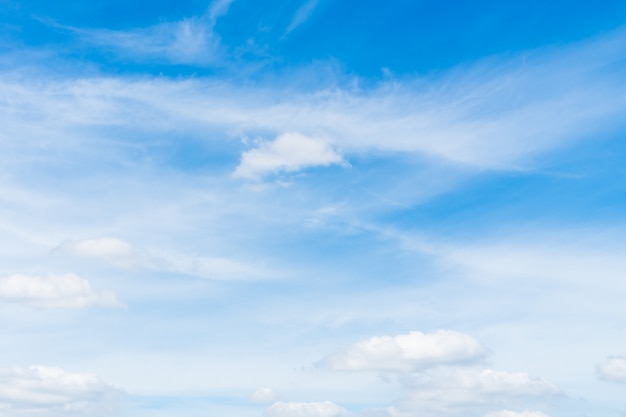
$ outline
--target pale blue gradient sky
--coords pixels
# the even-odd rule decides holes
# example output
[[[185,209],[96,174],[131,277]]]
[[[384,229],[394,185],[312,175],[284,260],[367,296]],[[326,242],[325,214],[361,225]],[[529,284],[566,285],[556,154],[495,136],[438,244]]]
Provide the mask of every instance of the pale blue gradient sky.
[[[621,2],[473,2],[399,1],[383,3],[347,1],[129,1],[57,2],[0,0],[0,324],[0,410],[7,415],[75,416],[394,417],[617,417],[626,412],[626,308],[626,240],[625,122],[626,104],[626,5]]]

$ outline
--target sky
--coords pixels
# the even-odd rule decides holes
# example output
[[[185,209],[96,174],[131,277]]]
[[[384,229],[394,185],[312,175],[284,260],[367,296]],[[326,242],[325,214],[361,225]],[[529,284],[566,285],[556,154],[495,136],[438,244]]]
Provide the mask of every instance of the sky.
[[[617,1],[434,1],[272,0],[84,1],[0,0],[0,417],[626,417],[626,169],[626,2]]]

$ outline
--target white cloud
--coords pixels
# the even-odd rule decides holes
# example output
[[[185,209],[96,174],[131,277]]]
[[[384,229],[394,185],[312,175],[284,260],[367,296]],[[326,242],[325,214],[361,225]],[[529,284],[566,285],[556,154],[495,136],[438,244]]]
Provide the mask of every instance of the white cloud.
[[[176,252],[161,252],[155,249],[155,254],[134,246],[122,239],[110,237],[97,238],[63,242],[52,251],[77,257],[96,260],[113,267],[127,269],[136,268],[187,275],[216,280],[255,280],[268,278],[271,274],[264,265],[248,263],[224,257],[198,256],[192,256]]]
[[[406,372],[443,365],[471,363],[484,359],[488,352],[480,342],[468,335],[452,331],[441,330],[431,333],[424,333],[416,331],[401,335],[373,337],[367,340],[354,344],[343,351],[327,358],[321,362],[321,366],[336,370],[364,371],[368,370],[379,371],[391,371]]]
[[[334,403],[329,401],[322,402],[275,402],[267,411],[267,417],[339,417],[346,416],[347,412],[345,409]]]
[[[271,403],[277,401],[278,396],[271,388],[267,387],[259,387],[251,396],[252,401],[262,403]]]
[[[106,237],[101,238],[87,239],[75,241],[67,241],[60,244],[54,251],[67,254],[74,256],[99,260],[110,265],[123,268],[144,267],[152,265],[153,261],[148,254],[135,248],[130,243],[118,238]]]
[[[164,23],[149,28],[124,31],[117,31],[97,29],[73,29],[87,42],[112,48],[129,55],[134,59],[165,59],[174,63],[193,64],[208,64],[215,61],[218,43],[207,23],[201,19],[190,18],[181,21]]]
[[[80,36],[83,41],[100,46],[112,48],[132,59],[165,60],[177,64],[185,64],[206,65],[218,63],[220,43],[219,38],[214,31],[214,27],[218,18],[227,13],[229,7],[233,0],[216,0],[209,7],[204,16],[186,18],[179,21],[161,23],[147,28],[134,29],[123,31],[118,31],[102,29],[87,29],[59,26]]]
[[[626,357],[620,356],[614,356],[606,359],[604,363],[600,364],[597,368],[598,373],[601,378],[608,381],[620,383],[626,383]]]
[[[542,412],[534,411],[526,411],[518,412],[507,410],[503,410],[498,412],[492,412],[485,415],[484,417],[550,417]]]
[[[88,280],[81,278],[74,274],[64,274],[60,275],[50,274],[45,277],[17,274],[0,278],[0,300],[25,303],[41,308],[81,308],[93,305],[106,306],[120,306],[116,296],[112,291],[98,291],[93,289]]]
[[[296,132],[289,132],[281,135],[271,142],[262,142],[254,149],[244,152],[239,165],[233,175],[237,177],[249,179],[256,179],[264,175],[282,170],[287,171],[295,171],[314,166],[324,166],[342,163],[343,159],[327,142],[321,139],[307,136]]]
[[[526,373],[520,372],[505,372],[486,369],[481,371],[469,370],[456,370],[448,376],[441,376],[429,380],[419,381],[407,398],[404,405],[414,408],[422,408],[431,410],[450,411],[475,406],[487,406],[497,404],[505,405],[526,398],[545,398],[553,396],[559,393],[558,387],[540,377],[533,377]]]
[[[285,36],[304,23],[313,13],[315,9],[319,3],[319,0],[307,0],[303,5],[299,7],[294,16],[291,22],[287,28],[283,36]]]
[[[124,392],[106,384],[95,374],[80,374],[68,372],[60,368],[41,366],[33,366],[26,368],[6,368],[0,369],[0,409],[3,416],[35,416],[48,417],[110,415],[115,411],[117,402]]]
[[[418,154],[481,168],[520,169],[534,156],[581,139],[591,139],[623,123],[626,96],[615,92],[624,91],[626,79],[612,64],[622,59],[626,37],[622,32],[567,49],[543,51],[504,62],[494,60],[458,69],[431,79],[391,81],[367,90],[333,86],[305,92],[242,86],[214,79],[172,80],[165,79],[91,78],[44,81],[23,76],[18,80],[10,76],[0,77],[0,94],[14,98],[1,110],[6,120],[3,132],[8,138],[19,134],[23,147],[59,136],[70,140],[50,140],[51,149],[85,142],[85,133],[101,139],[102,126],[120,126],[132,132],[177,132],[205,138],[208,131],[253,136],[261,134],[281,135],[285,132],[314,132],[322,138],[330,138],[343,154],[393,153]],[[237,171],[237,176],[248,177],[282,169],[298,169],[299,165],[337,163],[342,160],[331,147],[318,144],[313,153],[323,158],[299,161],[275,149],[279,142],[265,142],[245,155]],[[163,49],[161,44],[176,45],[171,39],[188,39],[192,50],[203,43],[199,23],[189,22],[168,25],[169,43],[160,41],[144,50]],[[167,46],[174,51],[186,51],[187,47]],[[144,42],[129,36],[130,44]],[[82,126],[80,139],[76,133],[76,126]],[[41,122],[33,126],[33,118]]]

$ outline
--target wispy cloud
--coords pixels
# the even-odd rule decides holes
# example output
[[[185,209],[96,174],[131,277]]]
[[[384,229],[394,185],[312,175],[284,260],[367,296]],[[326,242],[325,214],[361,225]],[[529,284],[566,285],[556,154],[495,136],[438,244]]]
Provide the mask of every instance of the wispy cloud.
[[[287,28],[283,36],[286,36],[299,26],[306,22],[313,13],[318,5],[320,0],[308,0],[299,7]]]
[[[201,80],[179,82],[166,80],[84,79],[77,82],[44,82],[42,88],[31,88],[32,82],[17,84],[4,79],[0,89],[14,98],[4,110],[12,113],[7,128],[12,131],[29,118],[38,117],[44,121],[40,128],[71,130],[74,125],[100,127],[101,123],[151,131],[184,128],[195,136],[202,129],[220,130],[252,137],[264,133],[277,137],[286,132],[296,132],[307,137],[330,137],[346,158],[352,153],[386,152],[419,154],[480,168],[520,169],[534,156],[613,129],[622,123],[621,115],[626,107],[625,78],[611,67],[621,59],[625,35],[617,33],[588,44],[584,43],[569,49],[538,52],[525,60],[515,59],[505,62],[484,62],[473,68],[461,68],[429,80],[405,80],[389,82],[369,90],[338,88],[296,93],[236,86],[228,82]],[[201,39],[188,45],[203,45],[202,36],[196,36],[196,22],[176,26],[181,39]],[[186,47],[175,48],[184,60]],[[128,117],[128,108],[143,117]]]
[[[74,241],[65,241],[53,249],[53,253],[96,261],[108,266],[125,269],[140,269],[186,275],[216,280],[242,280],[247,281],[276,277],[276,272],[272,273],[263,265],[244,262],[230,258],[205,255],[190,255],[174,251],[156,249],[156,255],[143,248],[138,248],[119,238],[106,237]]]
[[[74,29],[74,32],[80,36],[82,40],[91,44],[112,49],[118,52],[128,59],[133,60],[165,61],[177,64],[184,64],[207,65],[216,62],[218,53],[219,42],[205,20],[196,18],[190,18],[178,22],[164,23],[149,28],[124,31],[117,31],[101,29]]]
[[[229,7],[232,0],[216,0],[209,7],[205,15],[186,18],[179,21],[161,23],[150,27],[125,30],[118,30],[79,28],[56,25],[61,28],[66,29],[76,34],[82,41],[92,45],[107,48],[120,54],[126,59],[138,61],[146,61],[167,62],[177,64],[186,64],[202,66],[219,64],[223,57],[220,48],[220,40],[214,29],[217,19],[227,13]]]

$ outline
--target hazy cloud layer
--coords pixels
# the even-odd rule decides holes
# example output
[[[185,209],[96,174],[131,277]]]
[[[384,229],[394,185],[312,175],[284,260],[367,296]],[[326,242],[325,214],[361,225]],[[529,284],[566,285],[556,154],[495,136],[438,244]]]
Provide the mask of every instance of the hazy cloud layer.
[[[620,356],[614,356],[606,359],[602,364],[598,365],[597,370],[600,378],[608,381],[620,383],[626,383],[626,357]]]
[[[105,383],[96,375],[90,374],[71,373],[60,368],[41,366],[32,366],[27,368],[0,368],[0,409],[3,415],[12,416],[38,416],[45,417],[113,415],[117,408],[118,403],[124,392]]]
[[[93,289],[89,281],[74,274],[49,274],[44,277],[21,274],[15,274],[0,278],[0,300],[27,304],[40,308],[81,308],[91,306],[105,306],[109,307],[120,306],[117,296],[112,291],[101,291]]]
[[[328,401],[322,402],[278,402],[273,404],[267,411],[267,417],[342,417],[347,415],[347,411],[343,408],[332,402]]]
[[[480,371],[459,369],[447,376],[439,376],[418,381],[403,403],[405,407],[416,410],[423,409],[441,413],[456,412],[463,414],[464,410],[487,407],[513,405],[522,400],[535,398],[544,399],[557,395],[560,391],[555,385],[541,378],[532,376],[523,372],[509,372],[486,369]]]
[[[485,417],[550,417],[542,412],[536,411],[523,411],[519,412],[507,410],[502,411],[494,412],[486,414]]]

